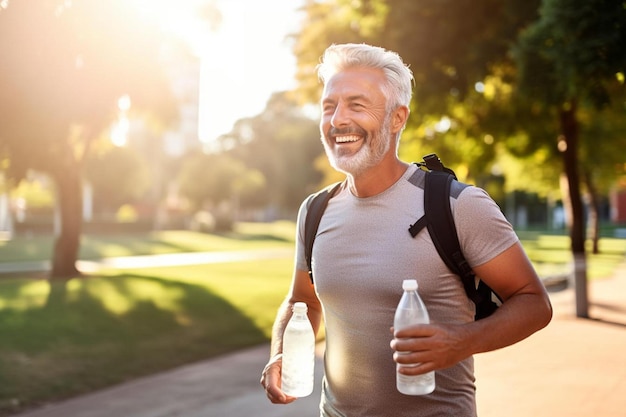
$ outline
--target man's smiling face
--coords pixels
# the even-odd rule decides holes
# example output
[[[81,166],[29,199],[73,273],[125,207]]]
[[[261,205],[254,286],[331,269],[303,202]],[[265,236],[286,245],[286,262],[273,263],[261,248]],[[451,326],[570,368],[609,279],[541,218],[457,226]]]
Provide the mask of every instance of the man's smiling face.
[[[368,68],[353,68],[339,72],[331,77],[325,85],[321,101],[322,115],[320,126],[322,141],[331,164],[337,170],[356,176],[379,163],[390,148],[392,139],[390,134],[389,119],[387,112],[387,99],[382,89],[386,82],[383,70]]]

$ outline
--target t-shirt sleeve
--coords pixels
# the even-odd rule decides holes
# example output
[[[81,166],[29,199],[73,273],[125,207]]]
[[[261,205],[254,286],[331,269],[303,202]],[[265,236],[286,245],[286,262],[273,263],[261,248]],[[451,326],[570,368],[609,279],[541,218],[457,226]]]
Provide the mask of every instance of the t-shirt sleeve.
[[[491,260],[510,247],[519,240],[512,226],[493,199],[481,188],[470,186],[463,190],[456,200],[452,202],[453,214],[462,251],[470,266],[475,267],[483,264]]]

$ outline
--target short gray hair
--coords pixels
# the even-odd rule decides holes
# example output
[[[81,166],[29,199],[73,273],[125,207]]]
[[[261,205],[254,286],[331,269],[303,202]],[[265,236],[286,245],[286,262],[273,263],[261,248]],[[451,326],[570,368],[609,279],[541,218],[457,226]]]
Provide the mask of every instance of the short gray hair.
[[[388,83],[381,88],[389,102],[387,106],[389,110],[400,105],[409,106],[411,100],[413,76],[412,72],[397,53],[383,48],[366,44],[350,44],[334,44],[327,48],[317,69],[319,80],[325,84],[335,73],[351,68],[377,68],[383,70]]]

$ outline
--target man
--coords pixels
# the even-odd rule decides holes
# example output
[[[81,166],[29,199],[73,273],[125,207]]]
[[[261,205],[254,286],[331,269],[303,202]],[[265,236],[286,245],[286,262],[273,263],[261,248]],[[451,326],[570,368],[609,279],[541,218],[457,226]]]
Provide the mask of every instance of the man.
[[[464,254],[476,273],[503,299],[503,305],[488,318],[474,322],[474,306],[465,293],[459,277],[453,274],[439,257],[428,233],[423,232],[412,238],[407,228],[423,215],[424,172],[398,158],[397,151],[400,135],[408,119],[412,88],[412,73],[396,53],[368,45],[345,44],[329,46],[317,71],[324,86],[321,102],[322,112],[320,131],[327,156],[334,168],[346,174],[346,181],[329,203],[321,221],[313,249],[312,266],[315,285],[311,285],[303,252],[303,226],[307,208],[305,200],[299,212],[296,251],[296,264],[290,291],[278,312],[273,331],[270,359],[260,380],[271,403],[286,404],[296,400],[282,393],[280,384],[282,335],[296,301],[306,302],[313,327],[317,331],[323,318],[326,332],[325,371],[320,408],[322,417],[357,416],[476,416],[473,354],[495,350],[516,343],[547,325],[551,319],[552,311],[548,296],[514,232],[495,203],[478,187],[467,187],[451,198],[455,222]],[[417,278],[421,295],[430,313],[431,324],[417,326],[390,334],[395,309],[402,293],[402,280]],[[431,395],[409,396],[399,393],[395,386],[395,362],[409,366],[399,368],[408,376],[436,370],[436,389]]]

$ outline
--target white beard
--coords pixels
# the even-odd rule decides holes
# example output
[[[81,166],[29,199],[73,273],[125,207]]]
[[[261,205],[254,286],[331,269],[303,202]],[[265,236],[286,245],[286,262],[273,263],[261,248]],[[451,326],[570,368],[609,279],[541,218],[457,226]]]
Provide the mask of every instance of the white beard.
[[[365,143],[356,153],[346,152],[345,154],[340,150],[335,154],[331,146],[323,135],[322,139],[327,157],[332,167],[338,171],[356,177],[380,163],[390,149],[392,139],[390,127],[391,115],[389,114],[385,118],[379,131],[364,138]]]

